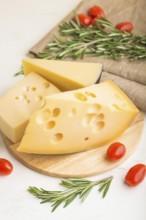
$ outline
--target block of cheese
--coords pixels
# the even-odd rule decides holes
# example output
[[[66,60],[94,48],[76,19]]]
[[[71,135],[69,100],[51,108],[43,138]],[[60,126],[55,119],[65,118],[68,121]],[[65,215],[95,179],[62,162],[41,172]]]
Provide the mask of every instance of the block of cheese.
[[[44,101],[44,96],[60,92],[58,88],[53,85],[40,76],[35,73],[31,73],[5,94],[0,100],[0,129],[5,136],[9,138],[12,142],[16,143],[16,142],[20,141],[23,135],[27,124],[30,117],[33,112],[42,107],[43,107]]]
[[[33,71],[39,74],[51,82],[63,91],[79,89],[80,88],[94,84],[99,81],[102,70],[102,64],[98,63],[90,63],[80,62],[60,61],[55,60],[35,59],[25,59],[24,61],[23,59],[23,64],[24,74],[26,75]]]
[[[138,110],[132,102],[115,84],[110,81],[107,81],[102,83],[89,86],[85,88],[53,95],[46,97],[46,103],[43,109],[33,114],[27,128],[23,138],[18,148],[18,151],[27,153],[46,154],[62,154],[79,152],[94,148],[101,146],[122,134],[126,130],[137,114]]]

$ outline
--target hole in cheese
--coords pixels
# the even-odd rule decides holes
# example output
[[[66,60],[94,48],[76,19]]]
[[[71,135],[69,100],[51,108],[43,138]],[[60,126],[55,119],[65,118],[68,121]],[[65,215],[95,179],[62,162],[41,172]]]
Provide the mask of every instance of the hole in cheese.
[[[16,96],[15,99],[18,100],[19,100],[19,96]]]
[[[88,96],[95,98],[96,96],[94,93],[86,91],[85,94]]]
[[[50,121],[47,123],[47,127],[45,128],[50,129],[51,129],[55,127],[56,124],[55,121]]]
[[[36,87],[32,87],[31,89],[32,91],[36,91],[37,88]]]
[[[30,100],[28,99],[26,101],[28,105],[30,102]]]
[[[53,117],[58,117],[60,113],[60,109],[59,108],[55,108],[53,111]]]
[[[97,118],[100,120],[104,119],[104,115],[105,114],[101,113],[97,115]]]
[[[40,95],[39,95],[35,98],[39,101],[40,101],[44,98]]]
[[[83,101],[87,101],[87,98],[84,94],[80,93],[74,93],[74,95],[78,100]]]
[[[63,138],[63,134],[61,133],[57,133],[53,135],[55,136],[52,137],[52,142],[56,143],[62,140]]]
[[[104,121],[100,121],[98,122],[94,125],[93,132],[97,132],[102,129],[104,128],[105,124],[105,122]]]
[[[87,113],[95,113],[100,112],[98,111],[102,108],[100,104],[96,103],[98,104],[93,104],[92,106],[88,108]]]
[[[69,117],[72,117],[76,115],[76,108],[75,110],[74,108],[70,110],[69,113]]]
[[[96,114],[94,113],[90,114],[88,114],[83,118],[82,123],[84,126],[88,126],[94,123],[94,121],[96,118]]]
[[[42,124],[48,121],[51,115],[51,111],[48,109],[46,109],[44,110],[38,114],[37,119],[36,118],[37,123]]]
[[[43,87],[47,89],[48,87],[49,89],[50,85],[48,82],[44,82],[43,84],[42,82]]]
[[[84,139],[85,141],[89,140],[89,137],[85,137]]]

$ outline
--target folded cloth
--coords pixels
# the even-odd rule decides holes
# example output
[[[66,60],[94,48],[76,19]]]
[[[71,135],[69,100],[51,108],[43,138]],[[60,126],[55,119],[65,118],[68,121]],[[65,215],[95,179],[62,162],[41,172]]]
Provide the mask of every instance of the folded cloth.
[[[139,109],[145,112],[146,112],[146,85],[141,84],[134,81],[128,80],[118,76],[105,72],[103,72],[101,76],[100,82],[106,81],[107,80],[111,80],[124,91],[135,104]]]

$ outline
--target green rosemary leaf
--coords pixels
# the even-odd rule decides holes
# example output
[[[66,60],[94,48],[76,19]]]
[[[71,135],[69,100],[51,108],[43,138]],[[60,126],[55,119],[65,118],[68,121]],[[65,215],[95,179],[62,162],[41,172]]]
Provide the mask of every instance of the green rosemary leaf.
[[[53,204],[52,205],[52,211],[53,213],[62,202],[61,200],[59,201],[58,201]]]
[[[24,73],[22,66],[21,69],[17,72],[14,74],[14,76],[23,75]]]
[[[92,181],[82,178],[70,178],[68,179],[67,180],[68,181],[69,181],[75,185],[86,184],[88,184]],[[65,181],[66,181],[66,180],[65,180]]]
[[[103,198],[105,197],[108,191],[112,181],[112,178],[111,178],[107,179],[107,180],[102,182],[99,184],[99,188],[98,191],[104,193],[102,194]]]
[[[95,185],[96,184],[92,184],[90,185],[86,188],[84,189],[80,195],[81,202],[84,202],[87,197],[90,193],[92,189]]]
[[[79,193],[77,193],[79,192],[75,193],[71,195],[67,198],[64,206],[63,205],[64,208],[68,206],[71,202],[73,202],[76,197],[77,197]]]
[[[37,57],[41,59],[48,58],[48,53],[45,53],[45,51],[43,52],[41,52],[36,55]]]
[[[76,11],[73,11],[73,12],[77,25],[78,30],[80,26],[81,28],[81,24],[77,15]]]
[[[74,187],[74,183],[72,181],[68,180],[62,180],[60,184],[61,185],[67,188],[71,188]]]
[[[85,186],[90,183],[90,181],[85,179],[75,178],[74,179],[70,178],[69,179],[65,179],[61,181],[60,185],[61,185],[67,188],[71,188],[76,187]]]

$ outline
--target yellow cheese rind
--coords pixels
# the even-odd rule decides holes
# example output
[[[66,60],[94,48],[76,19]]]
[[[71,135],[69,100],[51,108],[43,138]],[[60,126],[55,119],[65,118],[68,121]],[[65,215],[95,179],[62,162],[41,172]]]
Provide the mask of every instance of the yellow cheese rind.
[[[24,136],[18,148],[18,151],[27,153],[46,154],[64,154],[84,151],[101,146],[121,135],[129,126],[139,111],[132,102],[115,84],[109,81],[98,84],[90,86],[86,88],[57,94],[46,97],[46,104],[43,109],[33,114]],[[37,136],[37,140],[36,142],[35,136]]]
[[[89,63],[81,62],[61,61],[52,60],[38,59],[25,59],[23,60],[23,64],[24,74],[26,75],[33,71],[39,74],[55,85],[63,91],[79,89],[80,88],[91,85],[95,83],[99,80],[102,70],[102,64],[98,63]]]
[[[5,94],[0,100],[0,129],[4,135],[8,138],[14,143],[20,141],[24,133],[26,127],[28,123],[29,119],[33,112],[41,108],[44,102],[44,96],[60,92],[60,90],[40,76],[35,73],[31,73]]]

